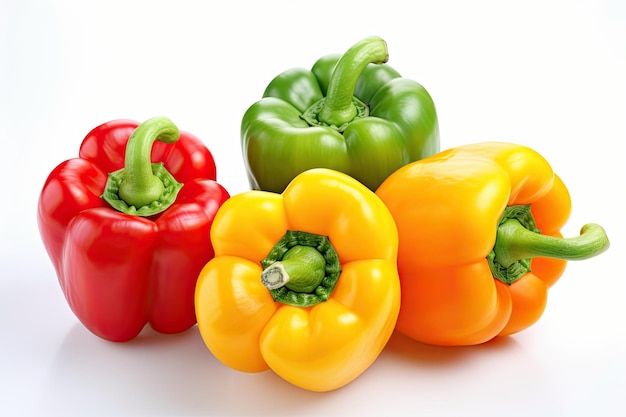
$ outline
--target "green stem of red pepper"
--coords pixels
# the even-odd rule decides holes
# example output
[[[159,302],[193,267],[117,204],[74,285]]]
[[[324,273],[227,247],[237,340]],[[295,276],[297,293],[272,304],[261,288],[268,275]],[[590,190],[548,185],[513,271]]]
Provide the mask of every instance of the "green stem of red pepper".
[[[182,187],[167,170],[162,163],[151,163],[151,156],[152,146],[155,140],[170,144],[176,142],[180,136],[180,132],[171,120],[165,117],[154,117],[139,125],[131,135],[127,143],[125,155],[125,167],[117,171],[110,173],[102,197],[115,209],[126,214],[142,216],[151,216],[166,210],[176,199],[178,192]]]
[[[311,125],[321,125],[335,128],[340,131],[344,130],[346,125],[357,117],[366,117],[369,113],[368,107],[354,96],[355,87],[362,72],[369,63],[380,64],[387,62],[388,58],[387,46],[384,40],[378,37],[372,36],[361,40],[349,49],[338,61],[330,80],[326,96],[306,110],[302,117]]]
[[[559,238],[540,234],[534,223],[530,210],[530,206],[511,206],[506,209],[497,229],[496,240],[492,253],[488,257],[494,277],[508,284],[512,283],[528,272],[530,272],[530,260],[535,257],[546,257],[567,260],[584,260],[595,256],[607,250],[610,245],[606,232],[601,226],[593,223],[583,226],[579,236],[570,238]]]

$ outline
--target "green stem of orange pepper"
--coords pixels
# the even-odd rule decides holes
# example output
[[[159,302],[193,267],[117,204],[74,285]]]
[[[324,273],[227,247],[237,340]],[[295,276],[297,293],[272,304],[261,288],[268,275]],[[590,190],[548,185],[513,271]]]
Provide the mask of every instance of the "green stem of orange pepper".
[[[525,274],[530,271],[530,260],[535,257],[546,257],[567,260],[584,260],[595,256],[607,250],[610,244],[605,231],[600,225],[591,223],[583,226],[579,236],[570,238],[559,238],[540,234],[534,225],[529,206],[513,206],[506,209],[517,210],[519,214],[507,215],[511,212],[505,211],[505,215],[498,226],[494,248],[488,258],[494,277],[506,283],[510,284]]]

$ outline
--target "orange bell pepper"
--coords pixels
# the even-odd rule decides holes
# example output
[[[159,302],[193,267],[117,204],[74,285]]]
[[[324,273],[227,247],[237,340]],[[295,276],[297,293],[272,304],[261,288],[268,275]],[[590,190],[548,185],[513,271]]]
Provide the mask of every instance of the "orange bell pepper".
[[[217,359],[231,368],[245,372],[258,372],[270,369],[292,384],[311,391],[329,391],[348,384],[367,369],[383,349],[394,329],[399,309],[400,287],[397,269],[397,230],[391,214],[375,193],[345,174],[322,168],[306,171],[295,177],[282,194],[265,191],[249,191],[231,197],[217,212],[211,230],[215,256],[201,271],[196,288],[196,314],[200,333],[207,347]]]
[[[509,143],[477,143],[448,150],[401,168],[383,182],[376,193],[386,204],[395,219],[399,234],[398,266],[401,284],[401,307],[396,328],[400,332],[423,343],[452,346],[480,344],[495,337],[516,333],[535,323],[545,311],[548,290],[564,272],[566,260],[585,259],[599,254],[610,246],[604,229],[595,223],[582,227],[580,236],[564,239],[560,231],[570,215],[571,201],[567,188],[545,159],[531,148]]]

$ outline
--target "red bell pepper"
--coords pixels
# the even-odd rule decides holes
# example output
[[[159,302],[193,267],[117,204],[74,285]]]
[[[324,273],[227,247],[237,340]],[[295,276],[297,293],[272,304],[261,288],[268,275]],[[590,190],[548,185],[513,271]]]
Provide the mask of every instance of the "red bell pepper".
[[[38,225],[44,245],[53,264],[62,290],[72,311],[87,329],[103,339],[119,342],[131,340],[149,323],[155,331],[168,334],[182,332],[195,324],[194,293],[196,281],[201,269],[214,255],[209,233],[216,211],[230,195],[216,180],[216,167],[211,153],[197,137],[179,130],[168,118],[156,117],[141,124],[127,120],[116,120],[98,126],[87,135],[80,146],[79,157],[64,161],[52,171],[45,182],[38,203]]]

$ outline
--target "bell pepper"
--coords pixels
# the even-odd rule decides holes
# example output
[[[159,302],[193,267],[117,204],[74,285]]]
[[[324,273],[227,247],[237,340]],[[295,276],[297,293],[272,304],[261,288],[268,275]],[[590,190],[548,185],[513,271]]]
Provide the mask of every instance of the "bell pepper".
[[[270,369],[290,383],[309,391],[329,391],[349,383],[365,371],[381,352],[393,331],[399,308],[400,290],[396,264],[398,236],[393,218],[380,199],[370,190],[346,174],[323,168],[306,171],[295,177],[282,194],[256,190],[247,191],[232,197],[218,210],[211,231],[216,256],[205,265],[198,278],[195,299],[199,331],[208,349],[221,362],[238,371],[256,373]]]
[[[398,265],[402,294],[401,308],[397,324],[397,331],[418,341],[435,345],[454,346],[479,344],[497,337],[519,332],[534,324],[545,311],[548,290],[561,276],[568,260],[588,259],[608,249],[609,241],[603,227],[593,223],[583,226],[580,236],[563,238],[561,231],[571,213],[571,198],[564,183],[542,156],[528,147],[510,143],[477,143],[451,149],[401,168],[382,184],[377,193],[391,211],[399,231]]]
[[[226,190],[216,182],[216,167],[211,153],[196,136],[179,130],[168,118],[155,117],[141,124],[128,120],[115,120],[98,126],[87,135],[80,146],[79,155],[58,165],[47,178],[38,201],[38,224],[44,245],[55,269],[61,288],[72,311],[87,329],[105,340],[121,342],[134,338],[148,322],[154,330],[163,333],[180,333],[195,324],[194,291],[198,274],[206,262],[214,256],[209,231],[216,211],[229,196]]]
[[[281,193],[296,175],[308,169],[322,167],[340,171],[354,177],[374,191],[386,177],[403,165],[439,152],[439,132],[436,111],[432,98],[422,85],[413,80],[402,78],[396,70],[385,64],[389,59],[386,42],[378,37],[367,37],[354,45],[342,56],[328,55],[319,59],[311,69],[293,68],[285,71],[273,79],[264,91],[263,98],[248,108],[241,122],[241,146],[251,188]]]

